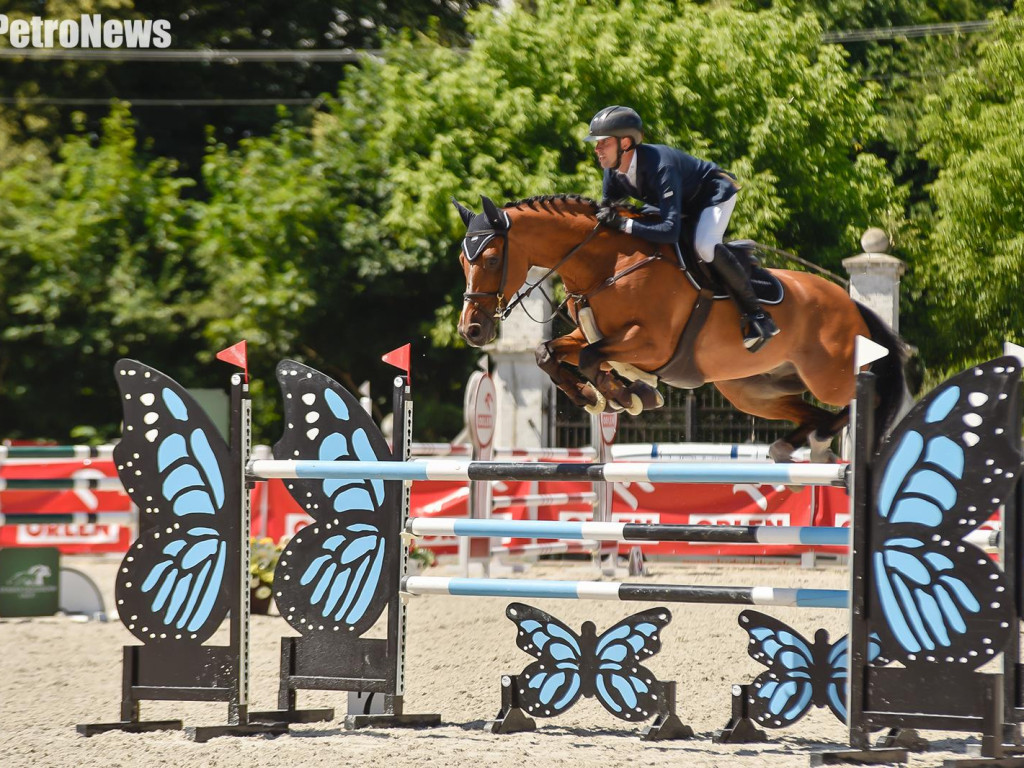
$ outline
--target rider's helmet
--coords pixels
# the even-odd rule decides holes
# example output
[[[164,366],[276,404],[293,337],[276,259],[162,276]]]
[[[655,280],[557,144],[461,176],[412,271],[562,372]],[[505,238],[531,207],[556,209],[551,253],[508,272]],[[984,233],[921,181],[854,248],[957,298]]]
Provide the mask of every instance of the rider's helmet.
[[[590,122],[588,135],[586,141],[597,141],[606,137],[630,137],[636,145],[643,141],[643,123],[638,113],[631,108],[617,105],[607,107],[599,111]]]

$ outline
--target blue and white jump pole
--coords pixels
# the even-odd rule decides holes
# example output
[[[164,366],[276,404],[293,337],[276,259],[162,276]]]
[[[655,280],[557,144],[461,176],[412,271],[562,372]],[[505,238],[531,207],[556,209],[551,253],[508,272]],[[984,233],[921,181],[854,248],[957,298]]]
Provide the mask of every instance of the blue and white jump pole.
[[[775,464],[732,462],[728,463],[620,462],[598,464],[538,464],[507,462],[463,462],[448,460],[435,460],[395,462],[360,461],[256,460],[249,464],[248,473],[256,478],[358,480],[447,481],[485,480],[524,481],[582,481],[720,484],[733,483],[829,486],[847,487],[848,466],[839,464]]]
[[[790,589],[761,586],[749,587],[620,583],[610,582],[509,579],[481,579],[411,576],[403,580],[403,591],[412,595],[441,595],[487,597],[662,602],[804,607],[848,609],[848,592],[844,590]]]

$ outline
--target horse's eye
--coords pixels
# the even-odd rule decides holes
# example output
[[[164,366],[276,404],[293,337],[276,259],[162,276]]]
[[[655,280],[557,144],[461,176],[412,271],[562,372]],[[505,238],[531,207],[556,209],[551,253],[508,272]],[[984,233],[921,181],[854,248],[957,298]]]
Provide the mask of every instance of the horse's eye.
[[[489,270],[497,268],[500,262],[500,254],[493,252],[484,255],[484,267]]]

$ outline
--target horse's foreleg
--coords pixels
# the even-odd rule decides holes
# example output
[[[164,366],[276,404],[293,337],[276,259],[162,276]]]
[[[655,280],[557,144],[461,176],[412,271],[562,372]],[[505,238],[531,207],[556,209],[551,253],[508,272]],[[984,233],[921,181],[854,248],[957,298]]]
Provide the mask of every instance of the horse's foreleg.
[[[555,386],[565,393],[572,403],[578,407],[596,406],[599,402],[600,398],[596,390],[574,370],[573,361],[578,361],[579,349],[586,343],[582,337],[574,338],[574,334],[570,334],[541,344],[535,350],[536,363],[541,370],[548,374]]]
[[[592,383],[606,399],[613,410],[624,409],[631,414],[636,415],[646,408],[655,408],[664,403],[657,390],[642,381],[629,382],[611,369],[611,363],[620,359],[619,356],[624,352],[621,348],[631,334],[626,333],[617,341],[615,337],[607,337],[580,349],[579,368],[581,375]],[[630,353],[630,357],[635,356],[635,351]],[[603,367],[608,362],[608,370]]]

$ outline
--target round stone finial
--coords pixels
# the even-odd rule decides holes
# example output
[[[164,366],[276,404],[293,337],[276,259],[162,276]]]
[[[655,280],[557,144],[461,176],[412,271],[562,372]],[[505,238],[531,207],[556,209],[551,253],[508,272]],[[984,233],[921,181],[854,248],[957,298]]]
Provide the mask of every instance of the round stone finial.
[[[871,227],[865,231],[861,238],[861,245],[865,253],[886,253],[890,245],[889,239],[885,231],[876,227]]]

